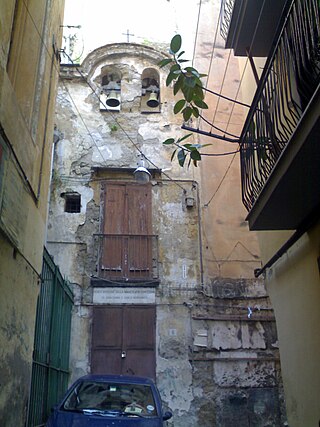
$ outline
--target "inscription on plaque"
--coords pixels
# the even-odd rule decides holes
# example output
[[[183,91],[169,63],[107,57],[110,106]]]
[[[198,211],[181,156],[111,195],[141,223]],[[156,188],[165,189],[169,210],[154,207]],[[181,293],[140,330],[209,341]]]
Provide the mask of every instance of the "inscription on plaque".
[[[93,293],[93,303],[96,304],[155,304],[155,289],[149,288],[94,288]]]

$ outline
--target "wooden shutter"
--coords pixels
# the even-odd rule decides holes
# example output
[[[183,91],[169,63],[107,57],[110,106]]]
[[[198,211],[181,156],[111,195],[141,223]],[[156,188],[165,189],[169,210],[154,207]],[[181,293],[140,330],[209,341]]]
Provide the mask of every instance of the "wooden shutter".
[[[127,233],[127,225],[124,213],[126,210],[125,185],[106,185],[104,191],[104,215],[103,234],[102,263],[101,268],[104,275],[111,277],[125,277],[125,259],[126,257],[124,245],[123,235]]]
[[[152,228],[151,219],[151,195],[150,186],[135,185],[135,186],[127,186],[128,218],[128,228],[130,237],[128,241],[128,262],[129,278],[150,277],[152,270],[152,247],[151,232]]]
[[[151,185],[141,185],[122,183],[124,184],[106,184],[104,191],[103,248],[102,261],[102,271],[105,277],[140,279],[151,277],[152,273],[152,241],[151,232],[152,228],[151,213]]]

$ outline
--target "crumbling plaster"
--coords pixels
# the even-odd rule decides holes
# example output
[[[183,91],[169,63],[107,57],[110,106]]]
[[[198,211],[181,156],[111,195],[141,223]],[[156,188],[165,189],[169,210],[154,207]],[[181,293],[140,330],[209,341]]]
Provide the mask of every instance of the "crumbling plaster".
[[[160,283],[156,291],[157,323],[157,351],[156,362],[157,382],[165,404],[175,413],[170,425],[176,427],[199,425],[206,427],[217,425],[228,427],[236,422],[235,409],[239,400],[244,403],[244,412],[254,414],[250,401],[263,405],[278,396],[278,379],[274,374],[278,357],[275,328],[266,327],[267,322],[273,322],[272,316],[263,324],[258,321],[246,322],[249,304],[256,316],[257,306],[260,302],[265,309],[270,309],[262,282],[238,278],[214,277],[203,282],[202,262],[200,187],[198,169],[182,168],[170,161],[171,151],[163,146],[161,142],[169,137],[182,135],[179,118],[172,113],[173,97],[164,83],[164,73],[159,70],[161,82],[161,113],[142,115],[139,110],[140,76],[145,67],[154,67],[164,55],[149,48],[120,44],[97,49],[83,62],[82,71],[92,85],[95,93],[82,81],[78,70],[63,69],[57,106],[56,125],[64,136],[55,146],[55,170],[52,183],[48,236],[50,250],[61,269],[73,284],[76,302],[72,327],[71,359],[72,379],[90,371],[90,330],[92,311],[92,289],[89,279],[96,274],[97,253],[93,235],[100,232],[101,214],[100,193],[102,180],[133,180],[128,171],[138,165],[135,144],[164,172],[152,178],[152,195],[153,233],[159,236],[159,257],[158,262]],[[118,64],[124,76],[120,113],[99,112],[98,85],[102,69]],[[76,191],[81,195],[82,205],[80,214],[64,213],[61,192]],[[278,405],[271,419],[276,423],[281,419]],[[186,195],[192,196],[195,205],[188,208],[186,204]],[[111,173],[110,168],[124,169],[122,173]],[[72,240],[72,244],[59,243],[59,239]],[[261,390],[268,390],[262,397],[257,396]],[[263,412],[260,424],[267,417]],[[234,320],[234,312],[241,318]],[[266,353],[270,360],[262,360]]]

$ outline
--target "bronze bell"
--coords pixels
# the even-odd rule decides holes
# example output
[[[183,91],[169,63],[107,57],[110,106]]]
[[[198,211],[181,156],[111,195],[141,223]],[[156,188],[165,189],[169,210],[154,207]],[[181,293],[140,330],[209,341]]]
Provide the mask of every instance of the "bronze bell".
[[[106,100],[106,105],[109,107],[118,107],[120,104],[120,99],[119,93],[118,93],[114,90],[112,90],[108,96]]]
[[[148,101],[147,102],[147,106],[151,108],[155,108],[158,107],[159,103],[157,95],[155,92],[152,92],[149,97]]]

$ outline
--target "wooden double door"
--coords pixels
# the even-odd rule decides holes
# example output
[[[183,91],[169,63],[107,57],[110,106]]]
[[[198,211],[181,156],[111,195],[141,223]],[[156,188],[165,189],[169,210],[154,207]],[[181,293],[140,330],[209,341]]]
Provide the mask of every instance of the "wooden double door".
[[[130,375],[147,376],[155,379],[155,347],[156,325],[156,308],[152,305],[121,305],[117,306],[93,306],[91,365],[91,372],[95,374],[109,374]]]

